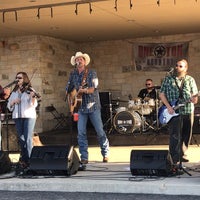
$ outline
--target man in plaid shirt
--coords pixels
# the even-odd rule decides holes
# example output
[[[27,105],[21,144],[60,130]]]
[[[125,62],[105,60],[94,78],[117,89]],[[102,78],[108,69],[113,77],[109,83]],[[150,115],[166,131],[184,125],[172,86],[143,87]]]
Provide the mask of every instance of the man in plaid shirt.
[[[178,114],[170,119],[168,123],[170,136],[169,143],[169,150],[174,164],[177,164],[179,162],[190,162],[186,157],[185,153],[188,148],[192,134],[192,129],[194,118],[194,106],[198,101],[198,91],[196,83],[193,77],[187,75],[188,65],[187,61],[184,59],[177,61],[173,74],[166,76],[161,86],[160,93],[160,98],[163,103],[166,107],[169,116],[173,116],[175,112],[173,104],[182,104],[182,106],[178,108]]]

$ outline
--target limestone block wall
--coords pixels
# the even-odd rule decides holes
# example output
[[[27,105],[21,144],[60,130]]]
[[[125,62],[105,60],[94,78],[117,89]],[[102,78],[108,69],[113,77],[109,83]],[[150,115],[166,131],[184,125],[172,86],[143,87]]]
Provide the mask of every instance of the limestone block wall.
[[[31,79],[32,85],[42,96],[39,109],[38,119],[36,125],[36,132],[46,131],[52,129],[56,122],[52,118],[52,114],[45,112],[45,107],[53,104],[60,113],[68,114],[68,108],[64,100],[65,96],[65,87],[70,72],[73,68],[70,63],[71,56],[75,54],[76,51],[81,51],[90,55],[91,61],[88,67],[96,70],[99,78],[99,91],[108,91],[112,93],[112,99],[121,99],[120,106],[127,106],[128,95],[130,94],[134,97],[136,97],[140,89],[144,87],[144,83],[147,78],[153,78],[155,85],[160,85],[166,73],[162,71],[135,71],[133,49],[135,43],[140,42],[150,43],[175,42],[189,42],[189,72],[195,79],[200,90],[200,33],[198,34],[176,35],[169,36],[155,37],[110,41],[91,42],[83,43],[77,43],[44,36],[30,36],[7,38],[0,38],[0,69],[1,85],[4,86],[14,80],[15,76],[18,71],[26,71]]]
[[[25,37],[3,38],[0,39],[0,69],[1,85],[4,86],[11,82],[15,79],[16,73],[20,71],[25,71],[28,75],[31,80],[32,85],[37,92],[41,94],[41,100],[40,105],[38,108],[38,117],[36,125],[36,132],[39,132],[52,129],[56,123],[53,117],[50,113],[45,112],[45,107],[52,104],[55,106],[59,113],[62,112],[66,115],[68,114],[67,109],[66,102],[64,101],[65,95],[65,88],[67,80],[67,77],[72,68],[72,67],[69,63],[72,54],[74,54],[76,45],[72,42],[65,41],[53,38],[46,37],[40,36],[23,36]]]
[[[156,37],[142,38],[125,40],[111,41],[98,42],[90,43],[85,43],[81,46],[83,46],[85,52],[89,53],[92,59],[91,67],[95,68],[97,71],[99,76],[99,80],[100,90],[107,91],[111,91],[114,99],[119,98],[123,100],[127,100],[130,93],[133,97],[137,97],[139,90],[144,87],[145,81],[148,77],[154,80],[155,85],[161,85],[162,80],[165,76],[167,72],[159,71],[136,71],[134,64],[133,50],[134,44],[139,42],[150,43],[158,43],[189,42],[189,53],[188,57],[189,67],[189,74],[193,76],[195,79],[200,90],[200,67],[199,69],[200,61],[200,34],[188,34],[186,35],[179,35]],[[125,104],[121,102],[122,106]]]

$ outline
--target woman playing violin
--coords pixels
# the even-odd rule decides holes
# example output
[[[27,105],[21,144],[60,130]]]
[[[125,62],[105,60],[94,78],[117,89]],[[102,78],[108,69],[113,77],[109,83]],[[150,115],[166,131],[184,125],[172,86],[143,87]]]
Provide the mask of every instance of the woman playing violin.
[[[19,162],[21,165],[21,167],[25,168],[29,166],[30,157],[33,145],[32,142],[32,138],[36,120],[36,108],[38,104],[37,99],[36,97],[35,99],[35,93],[32,91],[28,91],[27,85],[31,87],[31,84],[27,74],[24,72],[18,72],[16,76],[17,82],[8,100],[8,104],[7,105],[8,109],[12,112],[12,117],[15,122],[18,138],[21,149],[21,153]]]

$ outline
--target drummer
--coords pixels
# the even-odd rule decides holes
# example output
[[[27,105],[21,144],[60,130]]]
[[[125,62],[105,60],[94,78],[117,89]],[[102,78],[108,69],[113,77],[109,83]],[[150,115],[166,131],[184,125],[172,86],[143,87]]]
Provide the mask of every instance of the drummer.
[[[155,107],[156,95],[157,97],[155,87],[152,79],[148,78],[145,83],[146,88],[141,89],[138,95],[139,98],[141,98],[141,101],[143,105],[144,106],[142,111],[141,112],[144,116],[148,115],[148,117],[152,124],[155,121],[156,117]]]
[[[142,99],[143,100],[152,99],[156,100],[156,93],[153,81],[152,79],[148,78],[145,83],[146,88],[141,89],[138,95],[138,97]]]

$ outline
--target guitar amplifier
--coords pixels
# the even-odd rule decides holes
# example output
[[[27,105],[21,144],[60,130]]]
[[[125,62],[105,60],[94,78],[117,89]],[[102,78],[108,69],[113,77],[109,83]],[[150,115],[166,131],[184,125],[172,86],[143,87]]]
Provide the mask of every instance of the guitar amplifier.
[[[193,134],[199,134],[200,132],[200,107],[195,107],[194,113],[194,117],[193,130]]]
[[[110,112],[111,100],[112,96],[111,92],[99,92],[100,99],[101,105],[101,115],[103,123],[104,125],[109,118],[110,118]]]
[[[194,120],[193,129],[192,133],[193,131],[193,134],[199,134],[200,132],[200,116],[194,116]]]

